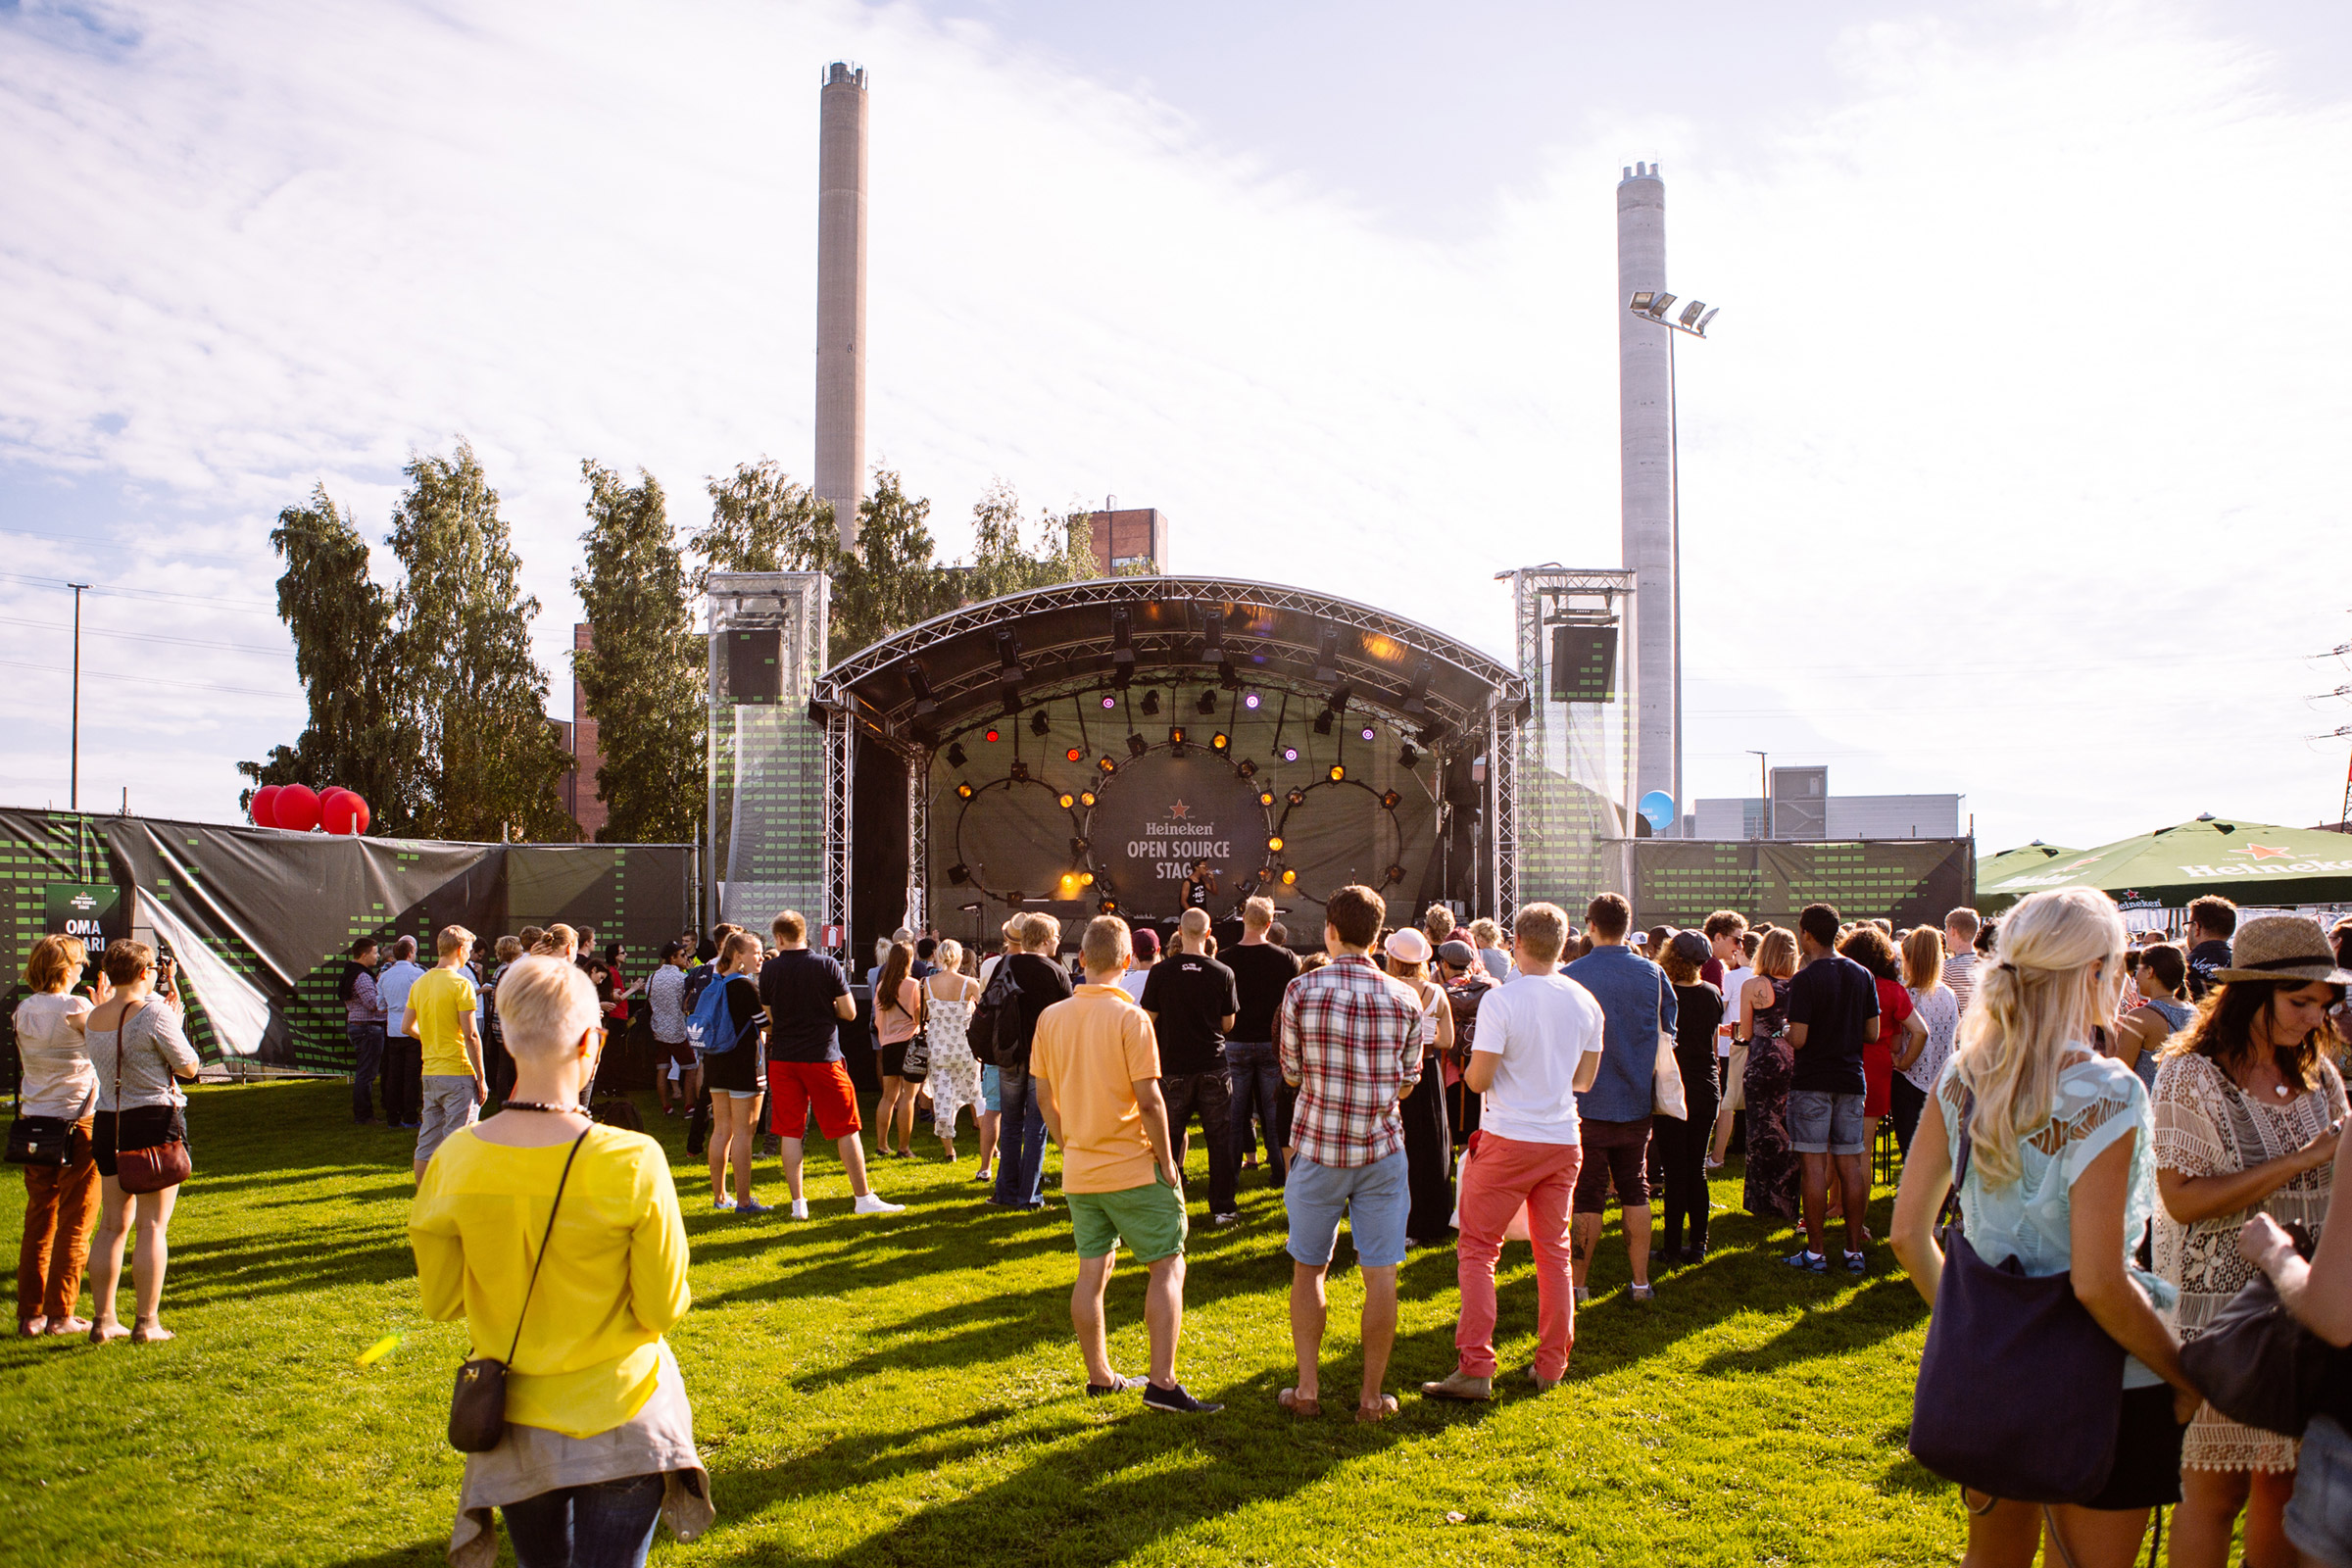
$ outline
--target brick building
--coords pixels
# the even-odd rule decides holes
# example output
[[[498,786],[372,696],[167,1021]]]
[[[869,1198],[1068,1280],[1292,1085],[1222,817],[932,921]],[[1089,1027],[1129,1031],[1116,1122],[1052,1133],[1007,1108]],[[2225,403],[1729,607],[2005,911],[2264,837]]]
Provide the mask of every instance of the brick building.
[[[593,843],[610,815],[595,782],[603,760],[598,737],[599,724],[586,712],[577,678],[572,682],[572,719],[566,728],[575,766],[563,785],[565,808],[579,826],[581,840]],[[574,652],[587,651],[592,647],[592,627],[587,623],[574,623]]]
[[[1122,509],[1114,511],[1096,511],[1090,514],[1091,540],[1098,572],[1105,577],[1135,567],[1162,573],[1169,571],[1168,547],[1169,525],[1166,515],[1156,509]]]

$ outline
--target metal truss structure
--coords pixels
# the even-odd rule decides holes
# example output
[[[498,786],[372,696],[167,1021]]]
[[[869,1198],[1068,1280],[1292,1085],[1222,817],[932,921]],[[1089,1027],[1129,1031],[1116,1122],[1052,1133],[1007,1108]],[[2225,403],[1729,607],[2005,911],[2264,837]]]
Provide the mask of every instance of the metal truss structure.
[[[1513,908],[1523,899],[1562,902],[1573,912],[1606,884],[1631,892],[1631,865],[1603,865],[1604,841],[1628,841],[1639,760],[1636,573],[1616,568],[1574,569],[1548,564],[1495,574],[1513,586],[1516,675],[1530,699],[1519,710],[1525,718],[1507,733],[1499,725],[1489,754],[1498,907]],[[1547,626],[1564,617],[1584,618],[1619,627],[1613,719],[1602,704],[1550,702],[1546,677]]]

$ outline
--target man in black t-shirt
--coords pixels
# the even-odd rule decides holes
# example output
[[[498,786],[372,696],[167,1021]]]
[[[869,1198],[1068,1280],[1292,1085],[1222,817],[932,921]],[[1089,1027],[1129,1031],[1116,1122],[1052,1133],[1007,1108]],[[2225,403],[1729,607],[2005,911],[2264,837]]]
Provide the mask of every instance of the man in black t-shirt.
[[[1865,1227],[1870,1179],[1863,1048],[1880,1033],[1876,981],[1867,969],[1834,951],[1840,921],[1834,906],[1817,903],[1800,911],[1797,942],[1803,966],[1788,984],[1788,1036],[1795,1057],[1787,1114],[1790,1145],[1800,1157],[1804,1244],[1788,1263],[1820,1274],[1828,1269],[1823,1244],[1828,1182],[1834,1166],[1839,1183],[1846,1234],[1844,1267],[1857,1275],[1866,1269]]]
[[[1189,1123],[1197,1109],[1209,1154],[1209,1200],[1211,1224],[1222,1227],[1239,1223],[1236,1190],[1237,1155],[1229,1119],[1230,1097],[1223,1054],[1226,1033],[1235,1026],[1239,1006],[1235,972],[1206,954],[1210,920],[1204,908],[1187,908],[1179,924],[1175,952],[1154,967],[1140,1000],[1154,1023],[1161,1067],[1160,1086],[1179,1181],[1189,1152]]]
[[[1028,1209],[1042,1208],[1042,1166],[1047,1128],[1027,1069],[1038,1017],[1049,1006],[1073,995],[1074,986],[1054,957],[1060,931],[1059,921],[1042,912],[1031,912],[1018,919],[1020,948],[1000,960],[1021,989],[1016,1006],[1017,1042],[1010,1060],[999,1058],[1000,1138],[996,1186],[986,1201],[990,1206]]]
[[[760,967],[758,990],[769,1023],[766,1067],[771,1132],[781,1136],[781,1156],[796,1220],[809,1215],[804,1189],[804,1141],[809,1116],[814,1113],[821,1136],[835,1140],[853,1192],[855,1214],[901,1212],[905,1206],[885,1202],[868,1188],[858,1105],[839,1043],[839,1024],[857,1017],[848,978],[837,958],[808,949],[805,916],[789,909],[774,917],[772,932],[778,952]]]
[[[1273,1038],[1275,1017],[1288,985],[1299,972],[1298,958],[1287,949],[1267,940],[1275,912],[1271,901],[1261,896],[1248,899],[1242,906],[1243,934],[1240,943],[1224,951],[1222,960],[1234,977],[1237,996],[1234,1021],[1224,1048],[1233,1162],[1237,1177],[1243,1160],[1254,1145],[1251,1117],[1261,1124],[1269,1150],[1266,1166],[1269,1189],[1281,1190],[1287,1173],[1283,1150],[1287,1142],[1290,1092],[1283,1082]]]
[[[2186,976],[2191,1002],[2201,1001],[2213,984],[2213,974],[2230,965],[2230,944],[2237,921],[2237,907],[2232,902],[2216,894],[2193,899],[2187,907],[2187,934]]]

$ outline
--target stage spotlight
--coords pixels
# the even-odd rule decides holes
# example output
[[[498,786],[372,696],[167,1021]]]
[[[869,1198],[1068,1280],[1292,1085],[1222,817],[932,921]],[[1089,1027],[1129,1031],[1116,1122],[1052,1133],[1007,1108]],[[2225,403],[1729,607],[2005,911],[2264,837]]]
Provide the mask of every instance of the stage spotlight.
[[[1051,723],[1046,710],[1041,708],[1033,712],[1030,727],[1033,734],[1041,738],[1050,733]]]
[[[1089,848],[1089,841],[1081,836],[1072,836],[1068,841],[1071,856],[1081,858],[1085,856]]]
[[[1280,880],[1285,887],[1295,885],[1297,881],[1297,871],[1292,868],[1285,868],[1281,873]]]
[[[1079,884],[1076,872],[1064,872],[1058,880],[1058,888],[1063,898],[1075,897]]]
[[[959,799],[968,800],[972,799],[975,793],[974,787],[967,782],[958,782],[956,788],[956,792]]]
[[[1113,914],[1117,912],[1118,906],[1115,900],[1105,897],[1098,901],[1098,912],[1103,914]]]
[[[1173,746],[1181,746],[1186,743],[1187,733],[1185,727],[1181,725],[1170,726],[1168,733],[1169,743]]]
[[[1271,865],[1259,868],[1255,879],[1258,883],[1269,885],[1277,879],[1277,873]]]
[[[1366,742],[1372,742],[1378,737],[1375,727],[1367,725],[1360,730],[1360,738]]]
[[[1298,749],[1295,746],[1288,746],[1282,749],[1282,758],[1287,762],[1295,762],[1298,760],[1299,757]]]
[[[1344,764],[1334,763],[1328,770],[1328,777],[1333,783],[1345,781],[1347,774]]]
[[[1067,810],[1075,805],[1075,796],[1065,791],[1058,795],[1057,800],[1059,806]]]
[[[997,727],[991,726],[985,730],[984,735],[985,741],[992,744],[1000,742],[1002,738],[1001,732]]]
[[[1108,775],[1115,771],[1116,764],[1113,759],[1106,754],[1099,759],[1096,765],[1102,773]]]
[[[1117,700],[1115,696],[1107,694],[1102,698],[1102,707],[1105,710],[1115,709]]]
[[[1213,715],[1216,710],[1216,695],[1213,689],[1203,689],[1196,703],[1197,711],[1203,716]]]
[[[1079,801],[1082,807],[1092,808],[1097,803],[1097,795],[1092,791],[1082,791],[1079,795]]]
[[[911,726],[918,737],[929,738],[939,709],[928,680],[927,673],[919,660],[909,660],[906,666],[906,678],[915,701],[912,713]]]
[[[1260,707],[1262,699],[1258,692],[1251,690],[1245,693],[1243,699],[1243,705],[1247,710],[1255,710]]]
[[[1404,868],[1397,864],[1392,864],[1386,871],[1386,881],[1391,884],[1400,884],[1404,879],[1406,874]]]
[[[1327,705],[1332,712],[1345,712],[1351,699],[1352,687],[1348,684],[1342,684],[1327,700]]]
[[[1246,780],[1253,778],[1258,770],[1253,760],[1244,759],[1236,764],[1237,771],[1242,778]]]
[[[1009,777],[1016,782],[1028,782],[1030,778],[1030,772],[1025,762],[1017,760],[1010,764]]]
[[[1141,706],[1143,713],[1147,716],[1156,716],[1160,708],[1160,698],[1157,689],[1149,690]]]
[[[1401,795],[1396,790],[1389,790],[1381,798],[1381,803],[1384,808],[1393,810],[1401,803]]]
[[[1065,760],[1072,762],[1079,762],[1083,757],[1083,752],[1081,748],[1071,747],[1065,753]]]
[[[1293,807],[1298,807],[1303,805],[1305,800],[1304,790],[1295,787],[1288,792],[1287,800],[1289,805]]]
[[[952,885],[965,885],[970,877],[969,867],[960,861],[949,866],[947,874]]]
[[[1095,875],[1090,871],[1082,871],[1079,878],[1081,886],[1093,886],[1096,881]]]
[[[1140,734],[1132,733],[1127,738],[1127,747],[1131,757],[1140,759],[1149,749],[1149,745]]]
[[[1280,854],[1286,844],[1284,840],[1279,834],[1268,837],[1267,846],[1270,853]]]
[[[1212,735],[1211,744],[1212,750],[1223,754],[1230,748],[1230,737],[1223,732],[1218,732]]]
[[[1318,713],[1313,723],[1313,732],[1319,736],[1329,736],[1332,732],[1334,719],[1334,715],[1331,710],[1327,709]]]
[[[1397,765],[1402,769],[1409,771],[1416,766],[1420,755],[1409,741],[1401,747],[1397,759]]]
[[[947,749],[946,758],[951,766],[960,768],[966,764],[967,755],[959,743],[954,743]]]
[[[1276,798],[1271,789],[1260,791],[1258,798],[1260,806],[1264,808],[1272,808]]]

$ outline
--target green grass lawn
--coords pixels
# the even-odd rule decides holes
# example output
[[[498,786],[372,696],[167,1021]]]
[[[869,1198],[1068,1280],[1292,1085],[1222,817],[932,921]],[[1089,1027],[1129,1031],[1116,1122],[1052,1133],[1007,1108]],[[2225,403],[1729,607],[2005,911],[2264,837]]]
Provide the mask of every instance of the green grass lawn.
[[[665,1564],[1353,1563],[1458,1562],[1904,1564],[1957,1559],[1964,1533],[1955,1494],[1909,1459],[1901,1446],[1926,1314],[1879,1245],[1868,1279],[1802,1277],[1776,1260],[1788,1247],[1737,1210],[1738,1181],[1718,1182],[1714,1253],[1701,1268],[1664,1272],[1654,1305],[1633,1306],[1615,1222],[1603,1242],[1566,1385],[1539,1398],[1524,1381],[1536,1305],[1528,1248],[1507,1248],[1501,1292],[1503,1395],[1492,1406],[1441,1406],[1406,1394],[1400,1417],[1372,1429],[1348,1419],[1359,1288],[1351,1272],[1335,1275],[1325,1420],[1295,1422],[1273,1400],[1292,1379],[1280,1199],[1246,1178],[1241,1228],[1213,1233],[1196,1202],[1181,1375],[1227,1410],[1200,1421],[1145,1415],[1138,1400],[1089,1401],[1066,1319],[1074,1260],[1059,1204],[1033,1215],[979,1208],[967,1128],[961,1163],[884,1161],[877,1184],[906,1214],[856,1220],[838,1164],[811,1159],[812,1221],[744,1220],[711,1211],[701,1162],[684,1159],[681,1122],[651,1123],[672,1153],[693,1250],[694,1310],[674,1334],[720,1515],[690,1546],[659,1535],[653,1560]],[[0,1560],[13,1564],[420,1564],[441,1562],[462,1466],[442,1436],[451,1371],[466,1352],[462,1327],[422,1321],[404,1235],[412,1134],[351,1126],[342,1085],[313,1083],[200,1090],[190,1110],[197,1176],[181,1193],[163,1316],[180,1338],[157,1348],[9,1339],[0,1348]],[[1434,1249],[1409,1258],[1392,1391],[1452,1367],[1453,1253]],[[1142,1269],[1127,1266],[1112,1283],[1113,1359],[1143,1371]],[[408,1338],[371,1368],[354,1358],[387,1332]],[[10,1179],[0,1216],[18,1234],[24,1189]],[[766,1160],[759,1196],[783,1203],[781,1171]]]

